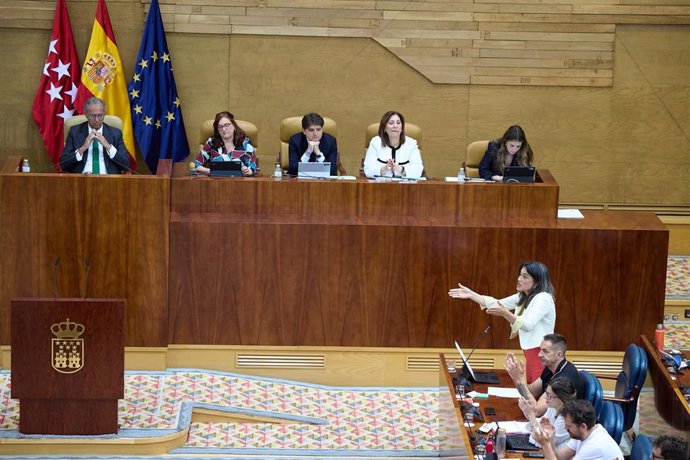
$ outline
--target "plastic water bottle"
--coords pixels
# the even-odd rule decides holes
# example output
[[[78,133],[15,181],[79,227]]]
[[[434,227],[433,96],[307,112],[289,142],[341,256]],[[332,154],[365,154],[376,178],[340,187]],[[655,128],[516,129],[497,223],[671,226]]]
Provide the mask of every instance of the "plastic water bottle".
[[[197,176],[198,174],[194,161],[189,163],[189,168],[190,176]]]
[[[22,167],[21,170],[23,173],[27,173],[30,172],[30,167],[29,160],[25,158],[22,163]]]
[[[506,452],[506,430],[500,427],[497,432],[495,450],[498,458],[500,459],[505,458]]]
[[[277,163],[275,167],[274,174],[274,179],[277,180],[281,180],[282,178],[282,171],[281,167],[279,163]]]
[[[463,184],[464,184],[465,180],[465,171],[463,166],[461,166],[458,173],[458,183]]]

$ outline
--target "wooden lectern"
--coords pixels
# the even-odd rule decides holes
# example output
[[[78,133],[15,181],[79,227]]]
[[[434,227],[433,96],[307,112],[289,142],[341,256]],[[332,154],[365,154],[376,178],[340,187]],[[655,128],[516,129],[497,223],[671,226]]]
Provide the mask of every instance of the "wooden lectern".
[[[26,434],[82,435],[111,434],[118,432],[118,399],[124,398],[124,334],[126,299],[16,299],[11,301],[11,397],[19,400],[20,411],[19,432]]]

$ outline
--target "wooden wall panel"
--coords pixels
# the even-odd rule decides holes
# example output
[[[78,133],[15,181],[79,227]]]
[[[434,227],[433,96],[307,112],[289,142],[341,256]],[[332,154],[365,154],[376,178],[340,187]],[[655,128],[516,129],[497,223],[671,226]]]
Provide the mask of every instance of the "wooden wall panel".
[[[258,1],[175,0],[162,4],[188,138],[194,152],[199,124],[225,108],[258,125],[262,141],[258,154],[266,172],[279,148],[278,129],[281,119],[315,110],[338,121],[339,145],[347,172],[357,174],[364,148],[363,133],[368,124],[377,121],[388,108],[402,111],[408,120],[423,127],[425,135],[424,159],[427,173],[434,178],[455,175],[469,141],[498,137],[511,123],[523,124],[535,149],[537,167],[550,169],[562,186],[561,197],[567,203],[639,204],[677,206],[688,205],[690,157],[690,118],[687,109],[690,27],[649,24],[688,24],[685,15],[499,13],[502,2],[368,2],[365,9],[360,2],[303,3],[286,5]],[[43,148],[29,111],[46,54],[50,26],[33,10],[54,11],[54,0],[12,1],[0,4],[0,61],[4,71],[0,75],[0,158],[16,153],[29,157],[33,171],[51,171],[52,166]],[[127,77],[131,71],[139,45],[146,5],[139,0],[109,0],[109,7]],[[67,0],[80,57],[87,47],[96,6],[95,0]],[[443,13],[472,14],[478,30],[438,30],[432,20],[394,19],[399,12],[422,18],[437,12],[441,26]],[[325,19],[372,21],[366,28],[289,25],[292,21]],[[641,6],[645,2],[601,0],[574,1],[549,0],[544,6],[580,5]],[[604,36],[604,41],[553,41],[551,34]],[[522,31],[532,35],[506,40],[490,35]],[[394,23],[415,22],[415,28],[395,29]],[[570,55],[568,62],[552,58],[559,50]],[[456,81],[458,85],[434,84],[429,81]],[[667,6],[688,7],[688,3],[675,1]],[[217,24],[221,15],[228,18],[228,24]],[[524,57],[529,50],[547,53]],[[265,26],[252,25],[255,20],[268,21]],[[176,22],[175,15],[185,16],[185,23]],[[590,53],[580,60],[573,52]],[[534,6],[537,2],[523,0],[519,3]],[[372,40],[372,30],[383,30]],[[306,68],[317,69],[305,77]],[[415,61],[414,69],[403,60]]]
[[[514,289],[516,267],[524,260],[542,259],[551,269],[557,293],[557,330],[567,336],[573,349],[615,350],[624,348],[641,330],[652,331],[662,313],[667,233],[647,218],[624,215],[620,228],[593,230],[589,228],[511,228],[351,225],[319,225],[268,223],[173,222],[171,226],[171,286],[179,286],[171,293],[169,341],[173,343],[427,347],[443,347],[457,338],[463,346],[471,346],[488,323],[494,327],[482,346],[492,348],[510,348],[508,323],[487,316],[471,301],[450,300],[446,291],[460,281],[483,293],[508,296]],[[252,250],[240,243],[256,239],[271,242]],[[612,227],[616,216],[611,214],[600,222]],[[621,324],[621,310],[631,312]],[[651,223],[659,232],[641,229]],[[642,228],[634,231],[636,218]]]
[[[341,37],[396,38],[403,40],[422,37],[437,40],[433,46],[438,52],[429,54],[431,64],[410,59],[409,54],[397,53],[396,47],[389,50],[435,83],[556,86],[611,86],[613,79],[605,75],[589,78],[552,75],[521,79],[493,78],[489,75],[475,76],[476,67],[497,67],[490,56],[480,52],[478,57],[465,61],[448,62],[442,56],[470,55],[469,50],[483,50],[482,46],[488,43],[495,51],[504,40],[518,39],[528,43],[532,41],[603,42],[613,45],[615,24],[690,24],[690,6],[669,1],[665,4],[626,5],[615,1],[552,1],[525,0],[518,2],[501,0],[441,2],[430,0],[415,2],[381,2],[362,0],[306,0],[296,1],[276,0],[236,1],[172,0],[161,7],[168,31],[187,33]],[[529,68],[585,68],[598,71],[613,68],[612,60],[606,58],[578,59],[576,65],[568,53],[557,45],[549,49],[554,57],[542,57],[542,63],[513,61],[507,66],[524,71]],[[14,2],[0,9],[0,22],[14,17],[29,18],[49,15],[51,2],[46,1]],[[476,39],[461,52],[455,52],[443,43],[448,37]],[[463,35],[456,31],[473,31],[482,30],[481,34]],[[591,26],[578,28],[583,22]],[[505,29],[514,29],[515,33],[508,33]],[[598,51],[589,47],[583,51]],[[35,22],[34,27],[46,26]],[[145,6],[148,0],[141,0]]]
[[[0,226],[3,236],[0,240],[0,251],[3,255],[0,265],[0,343],[9,343],[9,303],[12,298],[27,297],[54,297],[53,265],[59,256],[61,261],[55,272],[58,297],[127,298],[127,314],[126,345],[131,346],[166,346],[165,325],[167,321],[168,257],[169,181],[155,177],[137,177],[115,176],[104,178],[76,175],[2,174],[0,178]],[[89,263],[89,270],[85,266],[85,258]]]

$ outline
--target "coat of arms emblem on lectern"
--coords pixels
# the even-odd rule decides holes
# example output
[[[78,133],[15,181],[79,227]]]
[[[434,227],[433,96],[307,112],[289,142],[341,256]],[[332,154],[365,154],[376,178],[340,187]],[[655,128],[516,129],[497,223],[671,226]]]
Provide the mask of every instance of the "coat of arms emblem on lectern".
[[[70,321],[68,317],[65,322],[56,323],[51,326],[51,331],[56,338],[52,338],[51,354],[52,356],[52,367],[58,372],[68,374],[75,373],[81,370],[84,364],[84,340],[79,337],[85,332],[85,327],[81,324]]]

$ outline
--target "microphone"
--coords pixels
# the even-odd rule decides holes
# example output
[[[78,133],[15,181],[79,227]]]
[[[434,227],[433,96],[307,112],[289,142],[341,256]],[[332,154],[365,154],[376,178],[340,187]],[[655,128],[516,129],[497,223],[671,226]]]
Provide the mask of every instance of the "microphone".
[[[480,336],[473,348],[467,357],[467,361],[469,361],[471,357],[476,350],[478,346],[483,338],[489,331],[491,329],[491,325],[489,324]]]
[[[86,296],[88,290],[88,286],[90,269],[90,263],[88,258],[84,257],[83,261],[84,263],[85,276],[84,274],[85,281],[84,284],[84,288],[82,291],[82,298],[83,300]]]
[[[54,297],[56,298],[60,297],[59,294],[57,282],[57,268],[59,267],[61,259],[61,256],[58,256],[55,260],[52,266],[53,281],[53,285]]]
[[[484,336],[488,333],[492,326],[489,324],[482,333],[479,338],[474,345],[466,359],[462,359],[463,363],[461,367],[458,372],[460,383],[464,385],[469,391],[473,391],[473,386],[471,380],[473,378],[472,374],[468,369],[470,357],[473,355]]]
[[[114,158],[110,158],[109,155],[104,155],[104,159],[106,156],[110,162],[111,161],[122,168],[126,169],[129,172],[135,175],[140,175],[142,174],[133,169],[128,165],[121,163]]]

